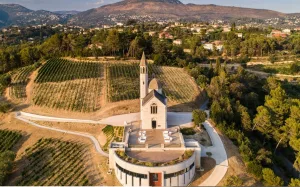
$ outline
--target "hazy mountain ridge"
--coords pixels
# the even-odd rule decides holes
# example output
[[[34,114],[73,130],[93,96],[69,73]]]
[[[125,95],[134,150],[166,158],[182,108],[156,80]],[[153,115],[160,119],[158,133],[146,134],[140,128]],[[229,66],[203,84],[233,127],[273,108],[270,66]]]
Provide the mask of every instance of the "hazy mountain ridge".
[[[130,19],[139,19],[145,21],[166,21],[185,20],[190,21],[197,20],[195,21],[203,20],[201,21],[218,20],[228,20],[238,18],[255,18],[259,19],[278,18],[282,18],[289,15],[300,15],[300,14],[286,14],[279,12],[270,10],[245,8],[226,6],[220,6],[211,4],[207,5],[188,4],[184,4],[177,0],[125,0],[112,4],[111,4],[81,12],[75,11],[59,11],[53,12],[42,10],[34,11],[17,4],[0,4],[0,27],[12,25],[18,25],[41,24],[45,23],[49,24],[66,23],[74,25],[87,26],[94,26],[104,24],[112,24],[116,22],[124,22]]]
[[[101,7],[82,12],[76,15],[70,19],[69,23],[73,24],[76,23],[82,25],[93,25],[102,24],[110,21],[106,18],[109,16],[119,17],[123,19],[119,21],[124,21],[129,18],[136,17],[143,17],[147,16],[154,21],[157,20],[180,20],[205,20],[205,21],[213,19],[227,19],[243,17],[265,19],[267,18],[282,17],[286,16],[286,14],[270,10],[233,7],[228,6],[208,5],[184,4],[177,0],[125,0],[120,2],[103,6]]]
[[[1,27],[5,26],[14,25],[18,25],[39,24],[45,24],[43,23],[51,24],[62,23],[67,21],[70,17],[70,15],[63,15],[44,10],[40,10],[34,11],[17,4],[0,4],[0,20],[1,24],[0,25]]]

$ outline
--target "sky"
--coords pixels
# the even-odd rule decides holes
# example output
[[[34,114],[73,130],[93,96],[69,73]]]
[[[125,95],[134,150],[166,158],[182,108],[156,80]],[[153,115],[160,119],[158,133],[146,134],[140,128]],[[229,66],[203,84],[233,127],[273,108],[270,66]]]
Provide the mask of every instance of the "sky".
[[[0,3],[13,3],[20,4],[30,9],[37,10],[41,9],[53,11],[62,10],[77,10],[82,11],[102,6],[108,4],[115,3],[121,0],[0,0]],[[267,9],[274,10],[286,13],[300,13],[300,0],[180,0],[184,3],[205,4],[212,4],[230,6],[235,6],[253,8]]]

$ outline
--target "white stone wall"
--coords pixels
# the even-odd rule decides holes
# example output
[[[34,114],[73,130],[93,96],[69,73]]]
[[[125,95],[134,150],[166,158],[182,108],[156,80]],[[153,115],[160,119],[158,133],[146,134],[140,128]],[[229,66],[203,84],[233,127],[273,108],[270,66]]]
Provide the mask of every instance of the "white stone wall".
[[[142,74],[142,70],[141,69],[143,68],[147,69],[147,67],[140,67],[140,97],[142,100],[148,93],[148,72],[147,72],[144,74]]]
[[[143,174],[147,175],[147,179],[142,179],[141,182],[141,186],[149,186],[149,177],[150,173],[162,173],[162,185],[165,186],[170,186],[170,178],[166,179],[164,179],[164,174],[168,174],[177,172],[185,169],[190,167],[191,164],[195,162],[196,157],[195,159],[196,154],[194,153],[189,159],[185,161],[175,165],[170,166],[154,167],[150,167],[135,165],[127,162],[121,159],[116,155],[118,154],[114,154],[114,161],[121,167],[129,171],[141,174]],[[185,173],[178,176],[174,177],[171,178],[171,185],[174,186],[187,186],[192,180],[194,176],[195,172],[196,164],[192,169]],[[120,182],[123,186],[132,186],[132,177],[131,175],[127,175],[127,184],[126,181],[126,174],[122,172],[117,168],[116,163],[114,167],[116,176]],[[133,186],[139,186],[139,178],[135,177],[133,177]]]
[[[152,99],[145,104],[142,108],[141,114],[142,120],[142,129],[152,129],[152,120],[156,120],[157,128],[158,129],[166,129],[167,127],[167,106],[160,102],[157,98],[153,97]],[[157,114],[151,114],[151,106],[154,102],[157,105],[158,109]]]

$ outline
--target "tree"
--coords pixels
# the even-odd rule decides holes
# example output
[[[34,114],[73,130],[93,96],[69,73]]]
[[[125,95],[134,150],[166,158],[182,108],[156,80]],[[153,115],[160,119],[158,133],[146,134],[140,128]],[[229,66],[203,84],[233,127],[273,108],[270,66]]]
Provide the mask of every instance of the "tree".
[[[261,179],[262,175],[262,168],[263,170],[262,166],[253,161],[252,161],[248,163],[247,166],[247,172],[251,174],[258,179]]]
[[[197,79],[201,72],[200,72],[198,68],[194,68],[190,71],[190,75],[195,79]]]
[[[237,120],[237,123],[241,123],[242,128],[247,131],[250,131],[252,128],[252,121],[248,111],[248,108],[244,106],[238,101],[236,103],[237,108],[237,112],[240,114],[235,116],[239,117],[241,118]]]
[[[1,153],[0,154],[0,186],[3,186],[7,175],[11,172],[13,166],[13,162],[15,158],[15,153],[11,151],[6,151]]]
[[[225,186],[242,186],[243,184],[242,178],[241,180],[238,176],[230,176],[226,179]]]
[[[290,112],[291,111],[290,117],[286,120],[286,128],[288,129],[289,135],[289,139],[290,139],[289,143],[291,147],[295,150],[299,152],[300,150],[300,107],[298,106],[291,106]]]
[[[296,170],[299,171],[300,171],[300,152],[298,152],[298,155],[297,153],[296,158],[293,165]]]
[[[194,119],[194,123],[196,126],[200,126],[206,119],[207,116],[205,112],[201,110],[197,109],[198,110],[194,110],[192,113],[193,119]]]
[[[272,122],[275,126],[275,128],[280,128],[284,123],[284,121],[288,113],[289,106],[286,100],[287,98],[287,96],[285,90],[280,86],[278,86],[275,90],[271,90],[270,95],[266,96],[265,106],[270,110],[272,117]]]
[[[277,59],[276,55],[272,54],[269,56],[269,60],[272,64],[276,62],[277,60]]]
[[[217,58],[216,62],[216,66],[214,71],[215,75],[219,75],[220,74],[221,66],[221,59],[219,58]]]
[[[280,86],[281,85],[279,81],[278,81],[276,77],[270,76],[272,77],[268,77],[267,80],[266,84],[262,87],[269,93],[272,91],[270,90],[273,90]]]
[[[262,171],[263,175],[263,182],[265,186],[283,186],[284,183],[280,177],[276,176],[272,170],[268,168],[264,168]]]
[[[106,39],[106,46],[108,50],[109,51],[110,51],[112,55],[116,55],[116,51],[117,52],[119,51],[121,47],[120,46],[120,39],[119,32],[117,30],[113,29],[114,30],[109,31],[109,33]]]
[[[291,182],[289,184],[290,187],[299,187],[300,185],[300,179],[291,179]]]
[[[203,89],[207,87],[206,86],[208,82],[208,78],[204,75],[199,75],[196,81],[199,86]]]
[[[37,48],[29,47],[25,47],[27,48],[23,48],[20,52],[21,58],[22,63],[26,65],[29,65],[34,63],[38,60],[40,59],[40,55],[38,50]]]
[[[270,134],[273,130],[273,127],[271,121],[271,115],[268,109],[264,106],[259,106],[257,109],[257,113],[253,121],[254,125],[252,130],[256,129],[262,133],[263,134],[264,134],[269,138],[270,138]]]
[[[270,157],[272,156],[272,152],[269,151],[264,148],[261,148],[257,153],[256,160],[260,162],[261,164],[266,165],[271,164],[272,162],[271,158]]]
[[[290,67],[290,71],[292,74],[296,74],[299,73],[300,69],[300,65],[299,67],[298,63],[293,63]]]

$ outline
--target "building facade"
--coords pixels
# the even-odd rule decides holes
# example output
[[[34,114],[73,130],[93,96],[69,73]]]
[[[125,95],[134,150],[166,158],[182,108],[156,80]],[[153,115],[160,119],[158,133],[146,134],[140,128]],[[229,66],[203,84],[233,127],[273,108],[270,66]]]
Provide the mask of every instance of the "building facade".
[[[163,93],[162,86],[158,79],[154,78],[151,81],[149,85],[148,84],[148,64],[144,52],[140,63],[140,103],[141,121],[141,125],[142,129],[148,130],[151,129],[166,129],[168,128],[167,123],[167,99],[164,95]]]

